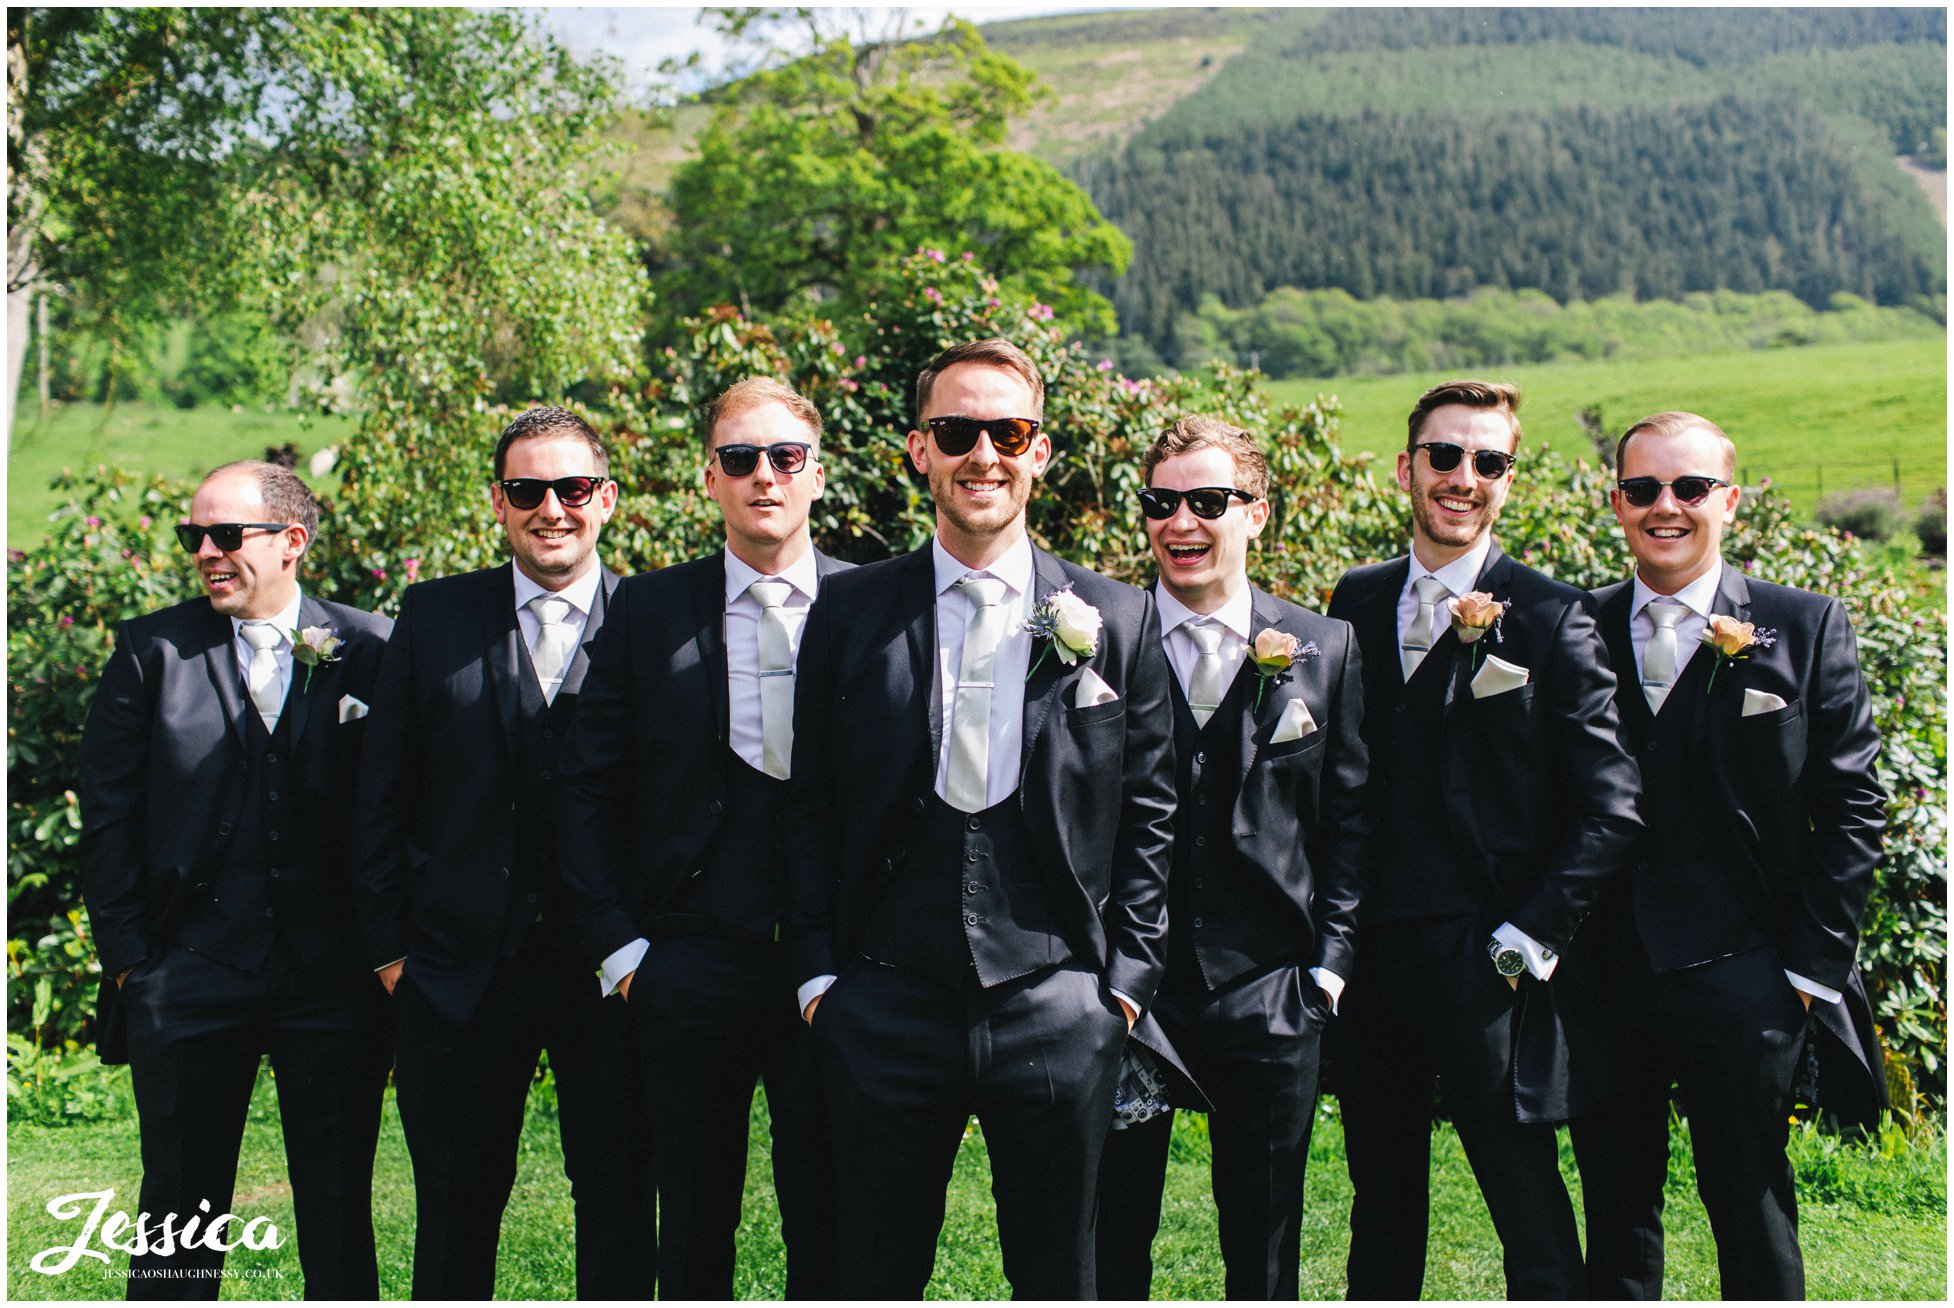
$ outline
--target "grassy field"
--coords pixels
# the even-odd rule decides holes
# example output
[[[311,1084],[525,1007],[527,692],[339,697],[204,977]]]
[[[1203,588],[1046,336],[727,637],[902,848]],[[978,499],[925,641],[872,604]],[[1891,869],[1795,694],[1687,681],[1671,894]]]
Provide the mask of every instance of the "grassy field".
[[[1573,362],[1475,370],[1478,375],[1519,383],[1528,446],[1546,442],[1565,453],[1586,454],[1592,448],[1575,417],[1585,405],[1600,404],[1606,430],[1614,434],[1646,413],[1674,407],[1704,414],[1721,424],[1738,446],[1741,479],[1751,486],[1766,475],[1801,508],[1812,507],[1821,494],[1856,486],[1893,486],[1897,460],[1901,493],[1909,507],[1947,480],[1947,350],[1945,336],[1920,340],[1814,346],[1623,362]],[[1404,446],[1404,417],[1419,394],[1445,374],[1273,381],[1268,388],[1278,402],[1303,403],[1322,392],[1341,399],[1345,447],[1389,456]]]
[[[1944,1300],[1947,1289],[1944,1141],[1906,1161],[1859,1164],[1884,1169],[1890,1196],[1906,1175],[1905,1201],[1871,1207],[1804,1201],[1799,1220],[1812,1298]],[[114,1186],[117,1207],[132,1206],[139,1178],[132,1119],[51,1129],[11,1125],[8,1132],[9,1299],[121,1297],[95,1262],[53,1279],[28,1269],[40,1249],[73,1242],[72,1224],[56,1223],[44,1210],[51,1197]],[[498,1298],[569,1299],[573,1285],[570,1210],[552,1116],[533,1107],[522,1140],[518,1181],[503,1230]],[[1499,1299],[1504,1293],[1498,1246],[1456,1136],[1442,1125],[1434,1141],[1432,1237],[1424,1295],[1436,1299]],[[1155,1244],[1155,1298],[1220,1299],[1223,1287],[1202,1131],[1177,1127],[1161,1234]],[[297,1298],[302,1290],[292,1233],[292,1211],[270,1088],[261,1080],[244,1146],[235,1212],[270,1216],[287,1239],[277,1252],[233,1254],[230,1266],[266,1269],[263,1279],[226,1281],[225,1298]],[[1003,1299],[1009,1296],[996,1249],[987,1162],[981,1134],[973,1130],[958,1158],[930,1296],[945,1299]],[[1303,1236],[1302,1297],[1342,1298],[1350,1195],[1334,1102],[1326,1100],[1313,1138]],[[762,1106],[756,1106],[736,1287],[740,1298],[777,1299],[785,1289]],[[375,1205],[383,1298],[406,1298],[411,1277],[412,1183],[397,1118],[389,1101],[377,1165]],[[1669,1298],[1714,1299],[1718,1291],[1713,1242],[1686,1174],[1672,1177],[1667,1212]],[[1579,1184],[1563,1142],[1563,1169],[1572,1187]]]
[[[59,405],[43,423],[24,405],[9,449],[7,543],[10,548],[24,548],[44,534],[45,516],[54,503],[48,484],[62,470],[106,464],[189,479],[232,459],[262,457],[266,448],[293,442],[304,457],[340,439],[353,428],[349,419],[315,419],[306,425],[296,414],[214,408],[183,410],[158,404],[126,403],[109,408],[85,404]]]

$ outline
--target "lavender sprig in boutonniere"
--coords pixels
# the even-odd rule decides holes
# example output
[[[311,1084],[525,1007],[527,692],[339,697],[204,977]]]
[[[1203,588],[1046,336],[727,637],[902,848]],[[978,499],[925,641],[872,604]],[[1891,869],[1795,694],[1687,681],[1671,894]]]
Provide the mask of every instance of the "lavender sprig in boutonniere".
[[[1504,643],[1500,625],[1509,603],[1494,600],[1490,593],[1474,591],[1454,598],[1451,602],[1451,629],[1461,645],[1475,645],[1491,631],[1494,642]],[[1486,654],[1486,647],[1482,644],[1474,652],[1473,661],[1475,668]]]
[[[1302,643],[1296,636],[1269,626],[1255,637],[1250,653],[1258,684],[1252,712],[1259,712],[1259,705],[1265,691],[1271,683],[1282,681],[1296,662],[1321,654],[1315,642]]]
[[[345,642],[328,627],[308,627],[291,633],[293,644],[293,658],[303,669],[298,689],[303,693],[313,668],[337,662],[341,657],[339,650]]]
[[[1027,682],[1040,665],[1047,654],[1055,651],[1061,662],[1068,666],[1076,665],[1082,658],[1090,658],[1097,652],[1103,620],[1098,609],[1077,596],[1068,585],[1053,592],[1038,605],[1024,625],[1024,630],[1035,638],[1047,642],[1033,661],[1026,675]]]
[[[1740,622],[1728,615],[1713,615],[1701,636],[1701,641],[1712,650],[1715,660],[1706,688],[1706,693],[1713,687],[1716,674],[1725,665],[1748,657],[1753,648],[1770,648],[1776,641],[1775,629],[1761,628],[1747,622]]]

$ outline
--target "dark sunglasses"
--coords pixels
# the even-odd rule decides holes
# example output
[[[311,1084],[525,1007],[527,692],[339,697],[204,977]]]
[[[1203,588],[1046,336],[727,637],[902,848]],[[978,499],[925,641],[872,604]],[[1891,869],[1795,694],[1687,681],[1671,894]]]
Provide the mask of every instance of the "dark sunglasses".
[[[526,511],[538,508],[552,490],[563,507],[580,507],[590,502],[593,496],[609,479],[604,477],[572,476],[552,480],[529,478],[506,479],[499,482],[507,502],[516,509]]]
[[[1671,487],[1675,499],[1680,505],[1695,506],[1702,503],[1713,489],[1732,485],[1727,481],[1712,477],[1691,475],[1664,482],[1652,477],[1638,477],[1618,481],[1618,489],[1625,501],[1633,507],[1642,508],[1652,506],[1660,496],[1661,489],[1665,486]]]
[[[764,452],[774,471],[783,474],[797,473],[805,467],[811,448],[808,443],[782,442],[763,447],[750,444],[730,444],[718,447],[712,452],[718,459],[722,470],[728,477],[739,478],[752,474],[757,468],[760,457]]]
[[[285,530],[293,524],[263,523],[230,523],[203,525],[185,522],[177,525],[175,531],[182,548],[194,554],[200,550],[206,534],[222,552],[230,552],[241,548],[246,530],[272,532]]]
[[[1257,497],[1233,487],[1202,487],[1185,491],[1149,487],[1138,492],[1143,512],[1151,519],[1164,521],[1173,517],[1184,499],[1195,517],[1206,520],[1219,519],[1229,510],[1231,499],[1238,498],[1245,503],[1253,503]]]
[[[1472,450],[1474,471],[1480,479],[1493,480],[1503,477],[1517,461],[1514,455],[1490,449]],[[1414,448],[1425,450],[1432,471],[1447,474],[1457,468],[1467,451],[1461,446],[1445,442],[1422,442]]]
[[[981,433],[988,433],[993,447],[1000,456],[1015,457],[1026,453],[1041,424],[1040,420],[1024,418],[977,419],[959,416],[928,418],[927,423],[940,451],[947,456],[961,456],[973,450]]]

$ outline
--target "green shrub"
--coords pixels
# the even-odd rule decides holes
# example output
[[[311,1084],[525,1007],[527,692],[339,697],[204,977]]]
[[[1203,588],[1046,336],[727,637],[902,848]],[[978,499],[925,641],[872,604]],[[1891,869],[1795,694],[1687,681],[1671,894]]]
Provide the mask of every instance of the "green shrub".
[[[1903,517],[1898,495],[1893,491],[1877,488],[1863,488],[1831,494],[1823,498],[1814,511],[1819,523],[1853,535],[1875,541],[1884,541],[1900,529]]]
[[[1931,491],[1918,510],[1914,520],[1914,530],[1924,553],[1944,558],[1946,554],[1947,534],[1947,496],[1945,487]]]

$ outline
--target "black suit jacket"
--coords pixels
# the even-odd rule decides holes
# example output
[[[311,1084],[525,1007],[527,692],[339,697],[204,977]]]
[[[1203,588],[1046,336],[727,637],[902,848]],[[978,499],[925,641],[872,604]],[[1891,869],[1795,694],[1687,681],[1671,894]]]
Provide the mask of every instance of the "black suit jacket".
[[[1431,819],[1458,850],[1482,905],[1562,955],[1572,951],[1577,930],[1606,884],[1619,874],[1641,824],[1637,811],[1639,771],[1619,740],[1614,676],[1586,594],[1516,563],[1494,545],[1473,587],[1510,604],[1484,652],[1529,670],[1529,684],[1504,694],[1474,699],[1475,650],[1460,644],[1448,626],[1426,657],[1450,662],[1444,693],[1443,795],[1418,797],[1372,793],[1373,826],[1420,820],[1420,802],[1439,801]],[[1366,728],[1375,761],[1379,696],[1402,684],[1396,608],[1410,569],[1408,556],[1352,570],[1338,583],[1329,613],[1354,625],[1366,668]],[[1568,1037],[1550,985],[1522,988],[1515,1046],[1516,1091],[1522,1120],[1561,1120],[1588,1091],[1569,1064]]]
[[[104,976],[97,1021],[106,1031],[116,989],[113,978],[152,955],[187,910],[208,892],[246,800],[247,760],[244,714],[253,711],[244,692],[231,621],[200,597],[124,622],[89,709],[80,749],[82,833],[80,844],[82,888]],[[366,720],[339,721],[339,703],[348,693],[367,702],[391,623],[383,617],[303,595],[298,623],[329,628],[345,641],[335,661],[308,670],[296,666],[283,713],[291,715],[288,744],[296,812],[280,824],[317,858],[276,882],[271,891],[295,946],[309,960],[351,943],[355,927],[348,833],[355,765]]]
[[[1879,741],[1850,623],[1837,599],[1754,579],[1726,562],[1712,609],[1773,633],[1774,640],[1719,668],[1695,716],[1691,753],[1680,763],[1712,791],[1713,830],[1691,834],[1710,840],[1741,904],[1771,938],[1784,968],[1846,994],[1846,1004],[1813,1003],[1821,1032],[1820,1101],[1852,1120],[1875,1121],[1886,1096],[1871,1016],[1855,960],[1860,921],[1880,857],[1886,798],[1875,772]],[[1617,697],[1626,739],[1645,735],[1653,717],[1638,682],[1631,638],[1632,579],[1596,590],[1604,635],[1622,677]],[[1650,813],[1650,832],[1634,857],[1647,859],[1688,815]],[[1745,718],[1741,711],[1747,689],[1776,694],[1787,707]],[[1703,649],[1692,659],[1712,660]]]
[[[364,958],[372,968],[410,957],[416,986],[435,1009],[457,1025],[466,1021],[486,991],[501,945],[518,854],[516,807],[522,680],[529,673],[516,607],[513,563],[409,586],[376,683],[373,718],[359,768],[356,862]],[[558,710],[574,704],[587,670],[589,648],[606,624],[619,577],[605,568],[580,644],[564,674],[557,698]]]
[[[1240,712],[1228,726],[1240,758],[1240,784],[1231,801],[1228,849],[1211,849],[1204,857],[1229,859],[1295,908],[1279,922],[1265,915],[1207,914],[1195,948],[1209,982],[1218,985],[1303,951],[1305,966],[1324,968],[1347,980],[1352,975],[1357,919],[1370,818],[1364,792],[1369,757],[1362,735],[1363,681],[1357,644],[1351,626],[1251,588],[1252,636],[1272,627],[1318,649],[1262,688],[1258,709],[1253,664],[1245,659],[1238,678],[1247,693],[1239,698]],[[1301,698],[1319,729],[1297,740],[1270,744],[1288,703]],[[1215,740],[1218,723],[1211,721],[1202,739]]]
[[[1163,969],[1173,793],[1171,713],[1156,610],[1149,594],[1034,550],[1034,603],[1067,585],[1104,618],[1100,646],[1093,658],[1068,667],[1054,655],[1037,662],[1025,689],[1019,804],[1061,927],[1077,956],[1143,1008],[1152,1000]],[[838,970],[853,954],[881,881],[899,864],[922,828],[939,756],[934,575],[931,551],[926,548],[833,578],[814,608],[803,639],[797,677],[795,752],[786,823],[796,976],[802,981]],[[1088,665],[1111,686],[1118,700],[1084,709],[1075,706],[1076,688]]]
[[[627,580],[618,590],[604,636],[595,645],[573,727],[560,759],[557,796],[562,865],[586,948],[596,963],[643,934],[661,906],[699,869],[726,821],[742,819],[725,805],[729,709],[724,627],[726,605],[724,551]],[[853,566],[815,552],[820,588]]]

